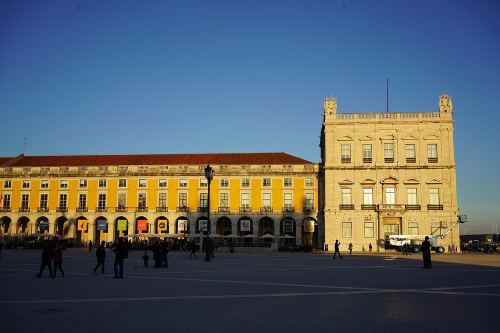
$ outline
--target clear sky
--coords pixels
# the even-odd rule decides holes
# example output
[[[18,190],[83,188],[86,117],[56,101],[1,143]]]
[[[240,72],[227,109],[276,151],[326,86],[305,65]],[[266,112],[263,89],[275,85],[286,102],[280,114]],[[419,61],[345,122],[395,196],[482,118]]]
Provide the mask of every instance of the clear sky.
[[[485,233],[500,225],[499,180],[500,152],[495,138],[499,132],[500,61],[500,1],[424,1],[350,1],[236,0],[172,1],[2,0],[0,4],[0,113],[1,135],[0,156],[11,157],[23,153],[23,140],[27,138],[26,155],[203,153],[246,152],[285,152],[316,163],[320,161],[319,141],[324,96],[331,95],[338,98],[338,113],[386,112],[386,78],[389,78],[389,111],[438,111],[439,95],[446,93],[452,97],[455,123],[454,135],[459,208],[469,217],[469,223],[460,229]]]

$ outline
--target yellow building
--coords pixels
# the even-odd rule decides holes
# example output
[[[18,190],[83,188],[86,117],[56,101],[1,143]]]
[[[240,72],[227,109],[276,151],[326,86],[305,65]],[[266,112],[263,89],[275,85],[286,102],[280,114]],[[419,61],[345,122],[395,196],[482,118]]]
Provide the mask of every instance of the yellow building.
[[[211,233],[222,241],[221,236],[236,235],[238,241],[254,245],[265,240],[269,242],[277,237],[294,239],[296,244],[311,244],[318,246],[317,208],[318,200],[318,165],[284,153],[243,153],[237,154],[124,155],[82,156],[19,156],[15,158],[0,158],[1,190],[0,220],[2,225],[0,237],[23,238],[39,233],[57,235],[79,245],[91,239],[95,244],[101,241],[114,241],[121,236],[140,233],[181,235],[188,234],[199,234],[199,221],[207,220],[208,184],[203,171],[209,162],[216,173],[210,188],[210,207]]]
[[[439,110],[431,112],[391,113],[337,113],[337,102],[335,98],[326,98],[324,102],[324,120],[321,132],[321,162],[320,207],[324,207],[324,230],[320,230],[320,243],[332,248],[337,239],[342,244],[344,251],[351,242],[355,251],[367,250],[371,243],[375,252],[391,249],[389,235],[425,235],[436,236],[441,246],[448,250],[459,244],[459,228],[455,227],[445,236],[446,231],[457,221],[459,212],[457,205],[456,180],[456,167],[454,158],[452,105],[450,96],[442,95],[439,102]]]

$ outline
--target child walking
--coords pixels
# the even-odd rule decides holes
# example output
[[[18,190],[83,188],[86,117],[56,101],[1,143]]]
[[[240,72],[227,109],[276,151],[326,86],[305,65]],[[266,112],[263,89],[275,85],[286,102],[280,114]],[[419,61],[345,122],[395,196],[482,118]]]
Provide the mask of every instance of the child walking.
[[[65,277],[64,272],[62,268],[62,249],[58,242],[57,244],[56,242],[56,247],[55,247],[53,259],[54,265],[54,273],[52,277],[56,277],[57,270],[59,269],[59,270],[62,274],[63,279]]]
[[[144,262],[144,267],[147,268],[148,268],[148,265],[149,257],[147,253],[148,252],[144,252],[144,254],[142,258]]]

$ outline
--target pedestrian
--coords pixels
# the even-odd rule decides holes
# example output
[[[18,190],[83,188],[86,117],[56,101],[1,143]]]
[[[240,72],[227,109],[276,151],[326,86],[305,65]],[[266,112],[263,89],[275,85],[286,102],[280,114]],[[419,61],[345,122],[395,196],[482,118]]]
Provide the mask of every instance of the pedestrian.
[[[44,269],[48,266],[50,274],[50,277],[53,277],[52,267],[51,262],[53,258],[54,254],[54,252],[52,246],[46,241],[44,241],[43,244],[42,256],[41,261],[41,265],[39,274],[35,275],[36,277],[40,278],[42,273]]]
[[[156,242],[153,248],[153,259],[155,263],[154,266],[154,268],[160,268],[162,263],[162,258],[160,245],[157,243]]]
[[[112,251],[115,252],[114,270],[114,274],[113,278],[123,278],[123,265],[124,261],[128,256],[128,251],[124,242],[124,241],[123,237],[119,237],[117,247]],[[119,266],[119,270],[118,272],[118,268]]]
[[[349,255],[352,255],[353,244],[351,243],[349,243],[348,247],[349,251]]]
[[[406,243],[406,249],[407,253],[405,254],[410,255],[411,255],[411,247],[409,243]]]
[[[340,258],[341,259],[342,259],[342,255],[341,257],[339,250],[340,242],[339,244],[338,240],[336,240],[335,245],[335,250],[334,254],[333,259],[336,259],[336,256],[337,252]]]
[[[161,253],[164,267],[168,267],[168,260],[169,244],[167,240],[165,240],[162,242],[161,249]]]
[[[96,251],[97,265],[94,269],[94,275],[96,275],[97,270],[101,265],[101,274],[105,275],[104,268],[105,270],[105,262],[106,254],[105,245],[105,241],[102,241],[100,246],[98,247]]]
[[[372,245],[373,244],[369,243],[369,252],[372,252]]]
[[[147,268],[148,268],[148,265],[149,257],[147,253],[148,252],[144,252],[144,254],[142,258],[142,259],[144,262],[144,267]]]
[[[189,258],[192,259],[193,254],[196,260],[197,259],[196,254],[196,252],[197,246],[195,241],[194,238],[191,244],[191,253]]]
[[[65,276],[64,272],[62,268],[62,249],[59,243],[56,243],[56,246],[54,252],[53,258],[54,264],[54,269],[53,276],[55,279],[57,271],[59,269],[62,274],[63,279]]]
[[[90,240],[88,244],[89,252],[93,251],[92,250],[92,246],[93,244],[91,240]]]
[[[423,269],[430,268],[432,268],[431,259],[431,248],[428,235],[427,237],[426,235],[424,242],[422,242],[422,244],[421,248],[423,257],[424,265]]]

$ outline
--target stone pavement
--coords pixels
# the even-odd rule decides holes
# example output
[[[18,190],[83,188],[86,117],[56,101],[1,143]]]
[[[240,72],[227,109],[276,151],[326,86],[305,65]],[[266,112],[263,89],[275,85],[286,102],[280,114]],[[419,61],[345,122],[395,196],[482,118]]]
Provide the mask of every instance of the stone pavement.
[[[204,262],[204,255],[200,253],[197,259],[189,259],[189,252],[173,252],[169,254],[170,268],[144,268],[141,259],[143,251],[133,252],[125,262],[125,279],[113,279],[113,253],[107,252],[106,275],[93,275],[93,268],[96,264],[95,253],[73,250],[63,251],[63,267],[67,277],[49,278],[47,268],[41,279],[34,277],[40,266],[41,250],[2,250],[0,264],[0,302],[3,332],[113,332],[120,330],[135,332],[411,332],[438,332],[495,331],[499,324],[500,282],[500,255],[474,253],[454,254],[432,254],[433,268],[423,270],[421,255],[403,256],[399,253],[381,254],[356,253],[334,261],[331,253],[217,253],[211,262]]]

